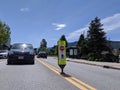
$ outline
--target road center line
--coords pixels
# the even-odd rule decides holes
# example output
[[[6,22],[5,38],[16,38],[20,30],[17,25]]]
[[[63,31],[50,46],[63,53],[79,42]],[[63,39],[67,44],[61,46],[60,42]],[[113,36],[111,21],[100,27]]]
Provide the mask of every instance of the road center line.
[[[36,62],[37,61],[51,70],[60,76],[62,76],[62,78],[63,78],[74,85],[75,86],[77,87],[81,90],[97,90],[95,88],[89,85],[78,79],[74,77],[65,77],[61,75],[60,74],[60,70],[49,64],[43,61],[41,61],[41,60],[36,58]]]

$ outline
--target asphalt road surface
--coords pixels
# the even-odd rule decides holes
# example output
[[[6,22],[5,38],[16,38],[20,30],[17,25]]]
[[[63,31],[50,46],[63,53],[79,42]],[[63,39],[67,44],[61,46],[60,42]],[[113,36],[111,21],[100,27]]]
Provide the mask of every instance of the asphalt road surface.
[[[84,64],[77,63],[71,62],[67,62],[67,64],[64,70],[65,73],[71,75],[69,76],[74,77],[83,82],[86,84],[87,84],[93,87],[97,90],[120,90],[120,70],[110,69],[105,68],[97,66],[95,66]],[[59,69],[60,69],[58,65],[57,64],[57,58],[50,57],[47,59],[40,59],[43,61],[50,64],[55,67]],[[88,90],[90,90],[89,88]]]
[[[72,90],[79,90],[79,89],[67,81],[59,75],[56,74],[52,71],[47,68],[43,65],[38,62],[37,62],[33,65],[6,65],[6,60],[1,60],[0,63],[0,90],[69,90],[67,89]]]
[[[120,71],[118,70],[108,69],[100,67],[88,65],[77,63],[71,62],[67,62],[67,64],[64,70],[64,72],[68,75],[60,75],[60,69],[58,65],[57,64],[57,58],[53,57],[48,57],[47,59],[37,58],[36,57],[36,61],[34,65],[6,65],[6,59],[0,60],[0,90],[119,90],[120,86]]]

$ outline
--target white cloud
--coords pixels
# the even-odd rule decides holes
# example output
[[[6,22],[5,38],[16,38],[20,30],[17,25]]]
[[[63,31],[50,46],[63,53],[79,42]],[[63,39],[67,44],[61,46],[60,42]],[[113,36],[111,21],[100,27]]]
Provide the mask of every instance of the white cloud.
[[[20,11],[23,12],[29,12],[31,10],[28,8],[21,8]]]
[[[118,30],[119,27],[120,29],[120,13],[116,14],[115,14],[112,16],[102,19],[101,22],[103,25],[104,30],[105,32]],[[80,35],[80,34],[85,33],[86,33],[88,29],[88,25],[86,25],[86,27],[76,30],[68,35],[67,38],[69,40],[73,41],[74,40],[78,40]]]
[[[120,13],[116,14],[113,15],[113,16],[105,18],[106,19],[101,20],[101,22],[102,22],[104,26],[103,27],[106,32],[116,30],[119,28],[120,28]]]
[[[56,26],[55,30],[60,30],[66,27],[66,24],[53,23],[52,25]]]
[[[67,37],[68,40],[73,40],[71,41],[76,40],[79,38],[80,34],[81,34],[85,33],[88,29],[88,27],[84,27],[86,28],[82,28],[75,31],[69,34]]]

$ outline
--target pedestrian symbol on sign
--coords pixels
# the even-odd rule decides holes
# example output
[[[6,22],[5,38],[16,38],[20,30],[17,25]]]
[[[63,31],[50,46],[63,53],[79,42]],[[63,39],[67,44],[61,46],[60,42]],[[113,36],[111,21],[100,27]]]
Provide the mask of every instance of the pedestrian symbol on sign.
[[[65,54],[64,50],[64,46],[61,45],[60,48],[60,56],[61,60],[64,60],[64,52]]]

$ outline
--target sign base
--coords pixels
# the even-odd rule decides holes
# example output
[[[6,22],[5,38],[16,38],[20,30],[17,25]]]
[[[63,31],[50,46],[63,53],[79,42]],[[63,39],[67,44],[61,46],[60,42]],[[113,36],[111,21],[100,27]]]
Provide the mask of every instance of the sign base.
[[[59,65],[59,66],[61,69],[61,73],[59,74],[65,74],[63,68],[64,70],[65,65]]]

